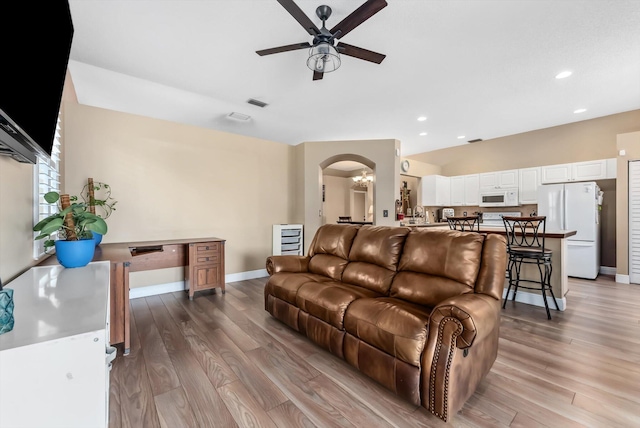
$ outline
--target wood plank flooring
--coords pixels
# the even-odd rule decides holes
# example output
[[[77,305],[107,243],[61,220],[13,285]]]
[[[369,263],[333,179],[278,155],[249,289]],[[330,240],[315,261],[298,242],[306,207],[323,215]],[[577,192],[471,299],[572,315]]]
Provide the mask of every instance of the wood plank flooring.
[[[463,408],[449,423],[443,423],[424,409],[405,402],[340,360],[273,318],[264,309],[264,278],[226,284],[226,294],[209,291],[197,293],[192,302],[184,291],[131,300],[131,353],[125,357],[120,346],[111,374],[109,428],[145,427],[445,427],[640,427],[640,285],[614,283],[613,277],[601,275],[596,281],[571,279],[566,312],[552,311],[552,320],[547,320],[544,309],[510,301],[502,312],[499,353],[492,370]]]

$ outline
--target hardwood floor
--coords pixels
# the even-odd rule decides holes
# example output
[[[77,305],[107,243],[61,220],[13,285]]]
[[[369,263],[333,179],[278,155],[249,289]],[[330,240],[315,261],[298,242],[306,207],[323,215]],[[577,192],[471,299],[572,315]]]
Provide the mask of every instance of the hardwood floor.
[[[263,288],[266,278],[226,284],[226,293],[201,292],[190,302],[186,293],[179,292],[131,300],[131,353],[125,357],[120,348],[111,373],[110,406],[110,427],[332,427],[337,426],[362,427],[640,427],[640,286],[615,283],[612,277],[600,275],[595,281],[571,279],[566,312],[552,311],[552,320],[547,320],[544,309],[510,301],[502,314],[499,353],[492,370],[463,408],[449,423],[444,423],[422,408],[406,403],[348,365],[273,318],[264,309]]]

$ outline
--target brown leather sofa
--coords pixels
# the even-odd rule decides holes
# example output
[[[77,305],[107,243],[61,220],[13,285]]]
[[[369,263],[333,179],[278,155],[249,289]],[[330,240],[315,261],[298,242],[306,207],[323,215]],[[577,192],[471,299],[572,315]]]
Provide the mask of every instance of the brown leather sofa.
[[[505,280],[506,244],[504,237],[497,234],[397,227],[335,224],[320,226],[306,256],[272,256],[267,258],[267,270],[270,276],[265,288],[265,309],[272,315],[412,403],[423,406],[446,422],[460,409],[489,371],[497,355],[501,297]]]

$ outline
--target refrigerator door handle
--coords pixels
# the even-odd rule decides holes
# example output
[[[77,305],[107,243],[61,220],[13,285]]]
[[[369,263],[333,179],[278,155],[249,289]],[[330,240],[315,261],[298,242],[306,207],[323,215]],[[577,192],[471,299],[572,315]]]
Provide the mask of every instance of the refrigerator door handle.
[[[562,219],[562,223],[561,225],[562,229],[566,230],[567,228],[567,223],[568,209],[567,204],[566,189],[563,189],[563,190],[561,194],[562,202],[562,206],[563,212],[561,217]]]

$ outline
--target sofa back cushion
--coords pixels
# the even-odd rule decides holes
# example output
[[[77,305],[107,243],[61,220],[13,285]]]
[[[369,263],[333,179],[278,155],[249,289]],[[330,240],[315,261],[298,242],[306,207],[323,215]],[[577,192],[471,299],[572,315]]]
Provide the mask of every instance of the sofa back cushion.
[[[309,272],[327,276],[335,280],[341,280],[342,274],[348,262],[348,256],[355,237],[359,229],[359,225],[341,224],[328,224],[322,226],[318,229],[310,246],[309,251],[310,260],[309,263]]]
[[[483,246],[485,235],[474,232],[465,232],[450,230],[433,230],[424,229],[411,231],[406,239],[403,251],[398,267],[398,272],[394,278],[390,292],[391,296],[412,302],[433,307],[445,299],[462,294],[473,292],[480,268]]]
[[[355,238],[349,254],[349,263],[345,269],[341,281],[351,284],[357,285],[382,294],[387,294],[391,285],[402,252],[406,237],[409,233],[410,228],[383,226],[365,226],[360,228]]]

